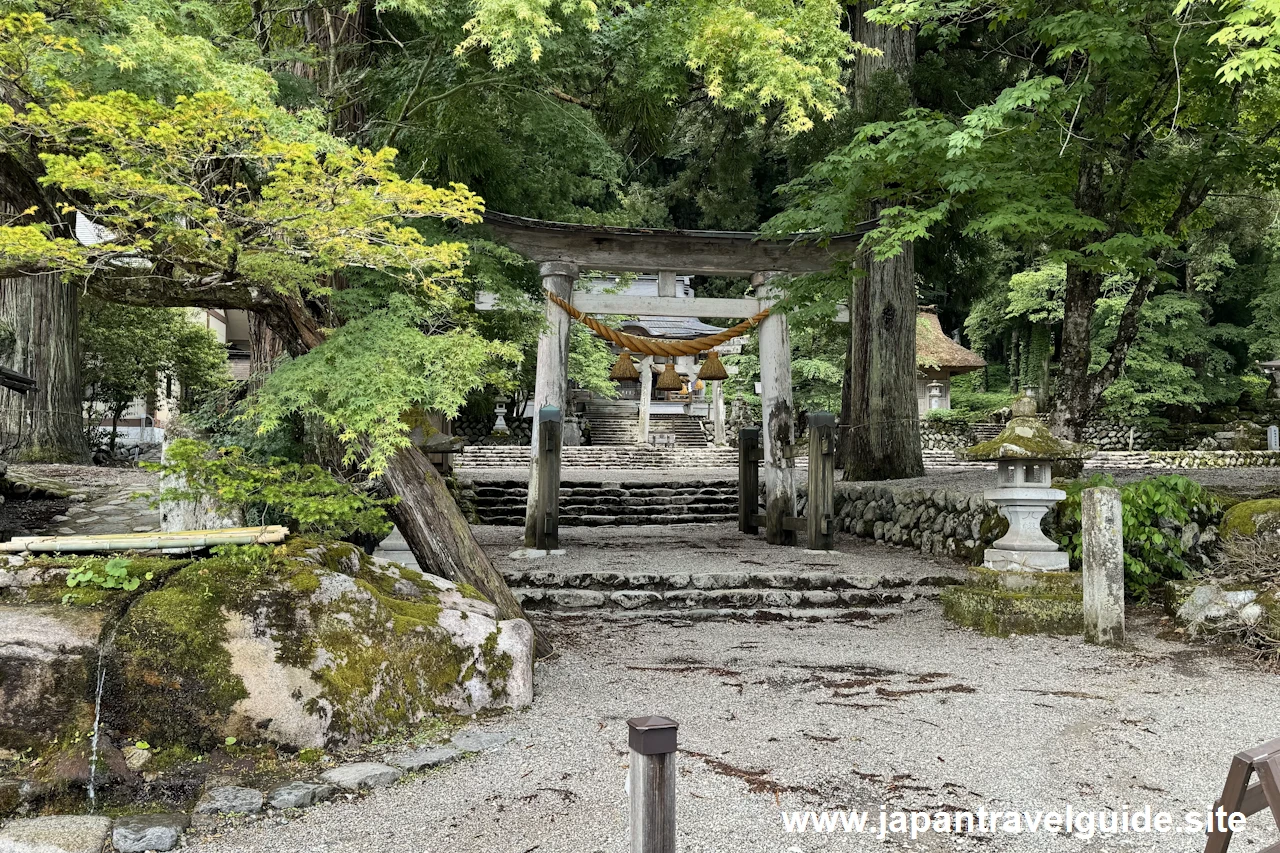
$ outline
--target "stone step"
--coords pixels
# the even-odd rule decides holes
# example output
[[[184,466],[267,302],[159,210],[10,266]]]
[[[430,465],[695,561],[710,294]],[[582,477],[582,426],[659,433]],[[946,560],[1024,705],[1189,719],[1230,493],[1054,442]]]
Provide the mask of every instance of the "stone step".
[[[941,573],[913,579],[897,575],[854,575],[829,572],[797,572],[784,570],[741,572],[698,572],[686,573],[620,572],[531,567],[503,569],[503,576],[511,585],[523,588],[594,590],[598,591],[643,590],[651,591],[704,590],[728,588],[741,589],[799,591],[850,591],[883,593],[909,591],[921,597],[935,597],[942,588],[964,581],[959,574]]]
[[[716,620],[754,622],[801,621],[806,622],[825,621],[873,624],[907,616],[908,608],[901,606],[875,607],[849,607],[831,608],[794,608],[778,607],[714,608],[704,607],[681,609],[659,608],[642,608],[631,610],[618,607],[585,608],[555,611],[530,609],[535,615],[560,620],[589,619],[593,622],[606,621],[620,622],[640,619],[684,623]]]
[[[677,611],[691,609],[738,610],[761,607],[793,609],[802,608],[881,607],[909,603],[917,597],[911,591],[861,591],[729,589],[656,591],[652,590],[622,590],[610,592],[590,590],[525,588],[512,588],[512,592],[524,608],[531,611],[574,611],[617,608],[628,610],[652,609]]]
[[[731,513],[717,512],[678,514],[641,515],[637,514],[607,515],[566,515],[562,513],[560,517],[560,526],[572,526],[595,527],[605,526],[695,524],[715,524],[737,521],[737,511]],[[478,513],[481,523],[499,526],[523,526],[525,522],[524,508],[520,508],[518,515],[514,513],[506,515],[496,514],[489,516]]]

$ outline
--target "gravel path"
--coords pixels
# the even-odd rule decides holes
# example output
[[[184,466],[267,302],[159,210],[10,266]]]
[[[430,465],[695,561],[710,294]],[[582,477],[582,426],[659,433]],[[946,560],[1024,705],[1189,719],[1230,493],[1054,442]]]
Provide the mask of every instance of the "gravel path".
[[[133,495],[148,493],[156,489],[158,481],[156,474],[141,469],[68,465],[12,465],[12,471],[60,481],[77,488],[86,500],[71,503],[44,528],[30,532],[45,535],[105,534],[155,532],[161,528],[161,512],[151,509],[146,499]]]
[[[565,621],[552,627],[558,654],[538,667],[538,699],[531,710],[477,724],[478,728],[512,733],[513,743],[360,799],[320,806],[284,826],[257,824],[228,828],[217,838],[195,843],[200,853],[358,853],[393,850],[469,853],[587,853],[626,850],[626,718],[649,713],[667,714],[681,722],[677,819],[682,853],[742,851],[882,850],[886,845],[869,836],[787,835],[781,829],[780,809],[840,808],[889,809],[1114,808],[1127,804],[1181,812],[1207,807],[1219,790],[1232,752],[1280,735],[1280,678],[1212,651],[1153,639],[1158,626],[1150,613],[1139,614],[1135,649],[1104,651],[1070,638],[991,639],[951,627],[930,607],[874,628],[832,623],[701,623],[694,625]],[[1027,834],[981,840],[934,835],[892,845],[895,849],[1033,851],[1113,850],[1198,851],[1204,842],[1184,835],[1138,835],[1086,842],[1057,835]],[[1276,840],[1265,814],[1232,847]]]

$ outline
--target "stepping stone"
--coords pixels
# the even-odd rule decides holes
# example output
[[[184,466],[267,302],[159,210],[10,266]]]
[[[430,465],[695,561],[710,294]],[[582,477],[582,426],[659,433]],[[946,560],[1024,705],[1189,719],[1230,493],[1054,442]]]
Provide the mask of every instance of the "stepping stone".
[[[329,798],[336,790],[333,785],[298,781],[294,781],[279,786],[271,790],[267,796],[267,804],[272,808],[280,810],[292,808],[304,808],[309,807]]]
[[[57,523],[66,522],[72,519],[67,515],[60,515],[62,514],[53,516],[50,520]]]
[[[89,512],[89,510],[80,506],[73,506],[68,508],[67,513],[70,516],[80,516]]]
[[[465,753],[475,753],[494,749],[504,745],[514,739],[511,734],[503,732],[471,732],[455,736],[451,741],[452,746]]]
[[[102,816],[59,815],[13,820],[0,831],[0,849],[8,853],[100,853],[111,827],[111,819]]]
[[[180,813],[128,816],[117,819],[112,834],[112,841],[117,853],[144,853],[144,851],[157,851],[161,853],[172,850],[178,845],[183,833],[190,824],[189,815]]]
[[[376,762],[361,762],[334,768],[321,775],[321,780],[348,791],[355,791],[382,787],[392,784],[401,777],[402,771],[388,765]]]
[[[136,533],[141,533],[152,532],[155,528],[151,526],[145,525],[137,526],[132,528],[132,531]]]
[[[207,790],[196,805],[195,810],[196,814],[254,814],[262,810],[264,798],[262,793],[256,789],[234,786],[223,786]]]
[[[388,759],[389,763],[406,771],[413,772],[444,765],[458,760],[464,755],[463,751],[448,746],[435,748],[414,750],[396,754]]]
[[[75,529],[68,527],[62,527],[58,528],[58,532],[63,535],[75,535],[77,531]]]

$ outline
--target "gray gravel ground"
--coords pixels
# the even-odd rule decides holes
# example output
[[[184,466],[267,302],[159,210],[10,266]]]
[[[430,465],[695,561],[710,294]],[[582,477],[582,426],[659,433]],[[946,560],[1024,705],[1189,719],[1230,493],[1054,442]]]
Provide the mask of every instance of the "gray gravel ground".
[[[1233,752],[1280,734],[1280,677],[1215,652],[1156,639],[1155,616],[1139,615],[1134,649],[1108,652],[1072,639],[1029,637],[999,640],[952,628],[932,605],[873,627],[843,623],[697,623],[563,621],[552,627],[558,654],[538,666],[538,699],[531,710],[475,724],[478,729],[511,732],[512,743],[351,802],[324,804],[285,826],[261,824],[229,828],[219,838],[195,843],[200,853],[361,853],[390,850],[472,853],[586,853],[626,850],[626,718],[647,713],[667,714],[681,722],[677,819],[682,853],[865,851],[886,849],[874,836],[783,833],[780,810],[832,807],[871,809],[876,823],[882,803],[891,809],[1117,808],[1127,804],[1182,812],[1206,807],[1216,797]],[[1188,835],[1138,834],[1085,841],[1060,835],[1026,834],[980,839],[937,835],[889,843],[890,849],[1030,851],[1122,850],[1199,851],[1204,841]],[[1277,839],[1269,818],[1261,814],[1232,848],[1246,851]]]

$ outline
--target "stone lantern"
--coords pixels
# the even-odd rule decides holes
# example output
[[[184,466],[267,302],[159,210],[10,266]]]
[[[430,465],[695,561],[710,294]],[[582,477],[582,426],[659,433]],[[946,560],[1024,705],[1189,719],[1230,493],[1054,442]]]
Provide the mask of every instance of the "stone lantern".
[[[998,437],[957,452],[957,456],[968,461],[993,461],[997,463],[997,487],[984,492],[986,499],[997,505],[999,513],[1009,522],[1009,532],[985,551],[984,567],[1000,571],[1041,572],[1063,572],[1069,569],[1068,555],[1041,531],[1041,520],[1066,493],[1052,487],[1052,464],[1065,460],[1080,460],[1092,454],[1093,449],[1057,439],[1036,416],[1036,405],[1032,396],[1023,396],[1014,403],[1012,419]]]

